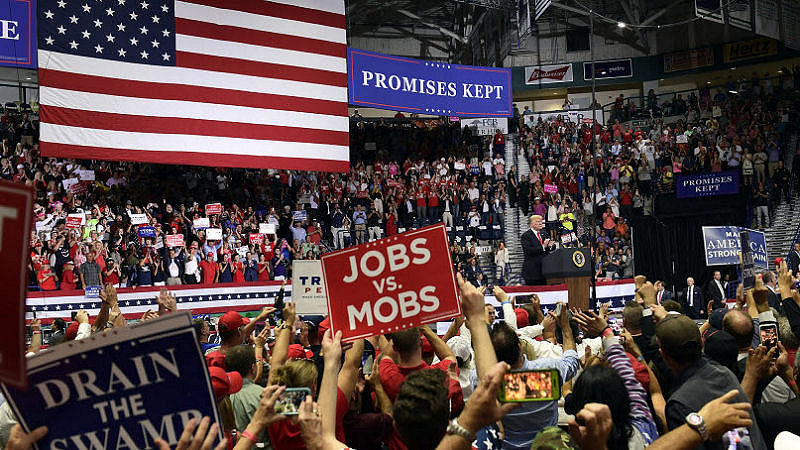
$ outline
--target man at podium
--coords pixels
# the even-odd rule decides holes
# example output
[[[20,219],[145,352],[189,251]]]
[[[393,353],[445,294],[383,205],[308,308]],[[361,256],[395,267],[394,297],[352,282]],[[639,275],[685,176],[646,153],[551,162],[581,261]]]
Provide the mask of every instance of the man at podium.
[[[524,256],[522,273],[525,285],[546,285],[546,280],[542,272],[542,260],[545,255],[555,249],[555,244],[548,238],[544,239],[541,231],[543,227],[543,217],[539,215],[532,215],[529,219],[529,223],[530,229],[524,232],[521,237],[521,244]]]

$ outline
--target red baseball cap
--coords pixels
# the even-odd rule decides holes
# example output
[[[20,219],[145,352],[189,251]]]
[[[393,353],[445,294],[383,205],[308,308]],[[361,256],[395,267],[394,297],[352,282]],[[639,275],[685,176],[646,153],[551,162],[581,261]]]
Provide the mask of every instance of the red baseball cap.
[[[514,309],[517,322],[517,328],[523,328],[529,326],[529,315],[527,311],[520,308]]]
[[[241,316],[238,312],[234,311],[229,311],[222,315],[219,319],[217,323],[217,328],[220,333],[236,329],[250,322],[250,320]]]
[[[330,321],[329,317],[327,317],[319,323],[318,328],[318,334],[319,336],[323,336],[325,332],[326,331],[330,329]]]
[[[299,344],[290,344],[288,351],[288,359],[293,360],[300,359],[300,360],[304,359],[308,359],[313,357],[313,352],[306,350]]]
[[[73,321],[67,328],[65,332],[65,336],[66,340],[73,340],[76,338],[79,328],[79,324],[77,321]]]
[[[219,351],[215,351],[205,355],[206,362],[209,367],[214,367],[225,368],[225,354]]]
[[[242,376],[237,372],[227,372],[222,368],[213,366],[215,367],[209,367],[209,372],[215,395],[218,398],[238,392],[242,388],[243,382]]]
[[[425,354],[434,353],[434,351],[433,347],[425,336],[421,336],[421,343],[422,353]]]

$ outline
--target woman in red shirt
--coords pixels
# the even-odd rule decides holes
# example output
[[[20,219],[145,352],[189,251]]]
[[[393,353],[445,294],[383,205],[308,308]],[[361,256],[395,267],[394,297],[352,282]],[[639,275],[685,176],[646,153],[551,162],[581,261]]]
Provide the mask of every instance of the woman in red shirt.
[[[119,268],[113,260],[109,260],[107,264],[106,269],[102,271],[104,278],[104,284],[110,284],[115,287],[119,287],[119,282],[120,272]]]
[[[233,282],[240,283],[245,283],[244,272],[244,266],[239,255],[237,253],[234,257],[234,263],[232,264],[233,274]]]
[[[41,290],[56,290],[57,288],[56,282],[57,278],[56,274],[51,270],[49,263],[44,260],[42,263],[41,268],[37,274],[37,278],[39,286]]]
[[[76,290],[76,278],[74,270],[74,265],[72,261],[68,261],[63,265],[62,278],[60,290]]]
[[[386,234],[387,236],[391,236],[397,234],[397,213],[395,208],[391,207],[385,218]]]
[[[266,257],[264,253],[260,253],[260,258],[258,264],[258,281],[266,281],[270,280],[270,264]]]

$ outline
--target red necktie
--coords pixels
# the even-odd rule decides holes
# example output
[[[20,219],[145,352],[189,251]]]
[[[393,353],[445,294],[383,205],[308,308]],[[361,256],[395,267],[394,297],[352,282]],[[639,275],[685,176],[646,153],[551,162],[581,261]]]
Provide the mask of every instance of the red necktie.
[[[543,247],[543,242],[541,237],[540,232],[536,231],[536,235],[538,240],[539,240],[541,246],[542,245]]]

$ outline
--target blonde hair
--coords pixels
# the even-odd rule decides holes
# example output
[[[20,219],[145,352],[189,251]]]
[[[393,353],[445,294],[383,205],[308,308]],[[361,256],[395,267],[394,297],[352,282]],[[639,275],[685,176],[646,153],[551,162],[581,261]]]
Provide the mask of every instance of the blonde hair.
[[[275,384],[290,387],[309,387],[313,392],[316,385],[318,374],[317,368],[313,362],[309,360],[293,360],[276,369],[272,379]]]
[[[544,218],[540,215],[536,214],[529,216],[529,224],[535,220],[539,219],[540,220],[544,220]]]

